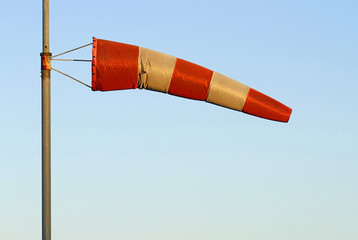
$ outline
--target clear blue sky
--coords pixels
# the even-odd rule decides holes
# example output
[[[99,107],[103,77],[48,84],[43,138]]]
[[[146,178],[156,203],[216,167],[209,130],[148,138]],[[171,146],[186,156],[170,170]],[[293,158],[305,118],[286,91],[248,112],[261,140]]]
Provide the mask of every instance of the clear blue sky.
[[[232,240],[358,240],[358,149],[357,145],[358,61],[358,2],[354,0],[230,1],[113,1],[85,1],[51,0],[51,52],[57,53],[91,42],[92,35],[99,38],[139,45],[191,61],[235,79],[281,101],[293,109],[290,122],[286,124],[268,121],[209,104],[144,90],[133,90],[102,93],[94,92],[54,72],[52,80],[52,171],[53,189],[52,236],[54,240],[102,239],[155,240],[215,240],[219,239]],[[42,12],[41,1],[4,1],[0,9],[1,42],[0,79],[1,83],[0,106],[1,113],[0,162],[0,240],[37,240],[41,238],[41,101],[40,56],[42,41]],[[90,84],[90,65],[86,63],[53,63],[54,66]],[[91,58],[91,52],[89,48],[68,57]]]

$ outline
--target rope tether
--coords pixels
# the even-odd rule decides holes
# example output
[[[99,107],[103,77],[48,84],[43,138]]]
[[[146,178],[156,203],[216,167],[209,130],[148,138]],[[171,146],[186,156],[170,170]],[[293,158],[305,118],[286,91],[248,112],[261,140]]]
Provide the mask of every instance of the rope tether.
[[[92,62],[92,60],[88,60],[78,59],[52,59],[50,60],[57,61],[77,61],[88,62]]]
[[[53,70],[70,78],[88,87],[92,89],[92,87],[88,85],[73,77],[58,70],[54,68],[50,68]]]
[[[70,52],[75,51],[82,48],[92,45],[92,43],[90,43],[68,51],[58,54],[52,57],[51,60],[64,61],[77,61],[90,62],[93,60],[72,59],[53,59],[55,58],[62,55],[66,54]],[[50,68],[53,70],[57,72],[74,80],[92,89],[92,87],[73,77],[58,70],[54,68]]]
[[[76,50],[86,47],[92,45],[92,43],[88,44],[87,44],[77,48],[64,52],[56,55],[52,57],[52,59],[61,55],[63,55]]]

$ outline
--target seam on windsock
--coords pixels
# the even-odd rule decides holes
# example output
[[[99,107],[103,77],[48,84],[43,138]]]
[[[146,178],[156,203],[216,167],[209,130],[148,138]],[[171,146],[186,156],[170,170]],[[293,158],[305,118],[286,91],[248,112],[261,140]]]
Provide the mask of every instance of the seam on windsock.
[[[171,95],[173,94],[169,93],[169,90],[171,86],[173,80],[173,76],[175,71],[177,67],[178,59],[180,59],[176,57],[176,58],[173,70],[170,78],[168,87],[166,91],[167,94],[171,94]]]
[[[167,55],[171,58],[175,58],[175,62],[174,67],[173,65],[169,72],[171,72],[171,73],[167,86],[166,84],[165,93],[167,94],[169,93],[169,89],[171,84],[174,72],[177,64],[178,58],[176,57],[174,57],[170,55]]]
[[[214,74],[215,76],[215,72],[214,70],[210,80],[210,83],[207,96],[206,97],[205,101],[206,103],[209,96],[211,90]]]
[[[142,57],[142,47],[139,47],[138,62],[138,83],[137,88],[142,89],[144,88],[145,90],[147,87],[147,74],[145,70],[145,68]]]

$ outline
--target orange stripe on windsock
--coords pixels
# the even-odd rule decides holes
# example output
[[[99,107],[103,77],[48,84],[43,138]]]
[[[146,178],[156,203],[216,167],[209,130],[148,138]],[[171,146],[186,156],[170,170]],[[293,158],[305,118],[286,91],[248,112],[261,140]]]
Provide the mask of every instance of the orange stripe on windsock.
[[[115,90],[130,89],[137,88],[138,82],[138,63],[139,47],[131,45],[94,38],[93,52],[92,81],[92,90],[96,91],[97,90],[104,91]]]
[[[245,104],[243,108],[243,112],[256,116],[272,120],[283,122],[288,122],[292,111],[292,109],[272,98],[255,90],[250,88]]]
[[[214,72],[210,70],[193,63],[183,60],[178,58],[175,66],[168,93],[179,96],[192,99],[201,100],[205,100],[208,94],[210,83],[213,73]]]

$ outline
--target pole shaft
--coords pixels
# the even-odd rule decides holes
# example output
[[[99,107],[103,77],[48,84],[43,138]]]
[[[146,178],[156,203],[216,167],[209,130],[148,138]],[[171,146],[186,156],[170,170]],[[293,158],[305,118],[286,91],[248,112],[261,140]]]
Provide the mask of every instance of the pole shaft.
[[[49,0],[43,0],[43,52],[49,52]]]
[[[51,100],[50,77],[51,77],[49,68],[44,67],[44,61],[42,57],[41,77],[42,75],[42,240],[51,240]],[[42,56],[45,55],[46,56],[50,55],[49,48],[49,0],[43,0],[43,51]],[[51,59],[49,57],[45,59],[50,64]]]

